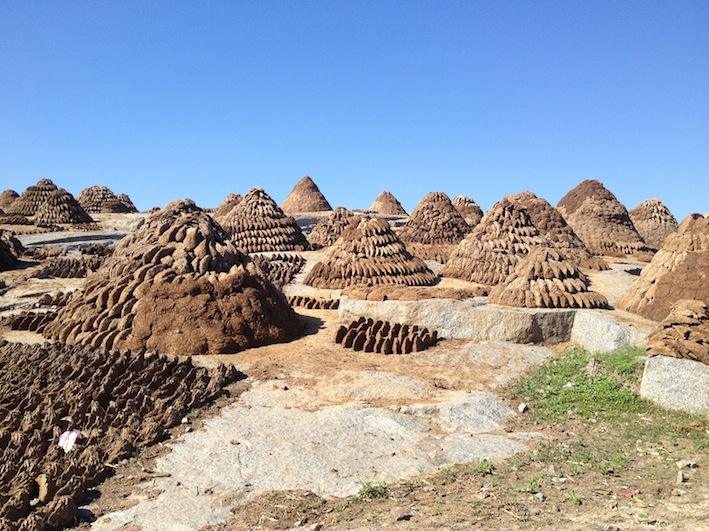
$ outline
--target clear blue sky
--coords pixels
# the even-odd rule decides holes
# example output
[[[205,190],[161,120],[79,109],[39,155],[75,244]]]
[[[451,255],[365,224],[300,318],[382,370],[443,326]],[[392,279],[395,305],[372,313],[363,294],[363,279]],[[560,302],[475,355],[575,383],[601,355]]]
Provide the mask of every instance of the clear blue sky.
[[[0,189],[22,190],[44,177],[76,194],[86,186],[101,184],[129,195],[141,210],[187,196],[206,207],[218,205],[230,192],[246,193],[252,186],[261,186],[279,203],[303,175],[310,175],[332,204],[365,209],[384,188],[392,192],[409,211],[429,190],[470,196],[487,209],[504,195],[530,190],[554,203],[586,177],[600,179],[630,209],[646,198],[660,197],[679,219],[694,211],[709,212],[709,1],[668,1],[387,1],[80,1],[0,1]]]

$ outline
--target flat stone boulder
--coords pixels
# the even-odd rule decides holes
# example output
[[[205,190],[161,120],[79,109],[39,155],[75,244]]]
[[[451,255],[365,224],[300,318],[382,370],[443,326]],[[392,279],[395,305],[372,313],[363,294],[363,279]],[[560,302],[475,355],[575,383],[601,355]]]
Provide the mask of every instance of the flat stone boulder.
[[[640,395],[667,408],[701,414],[709,414],[709,366],[698,361],[662,356],[649,356],[646,361],[645,368],[640,389]]]
[[[591,311],[578,310],[571,331],[570,341],[576,343],[590,353],[607,352],[613,352],[630,346],[645,347],[649,332],[618,323],[612,317]]]

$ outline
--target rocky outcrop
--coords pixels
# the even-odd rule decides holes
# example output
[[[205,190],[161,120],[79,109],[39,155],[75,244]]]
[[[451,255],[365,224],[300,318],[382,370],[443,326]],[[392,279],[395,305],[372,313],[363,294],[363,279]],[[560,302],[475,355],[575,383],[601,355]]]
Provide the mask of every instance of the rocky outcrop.
[[[422,351],[436,344],[439,338],[436,331],[431,332],[426,328],[382,321],[362,317],[346,326],[341,324],[336,333],[335,342],[346,348],[351,348],[356,351],[371,352],[385,354],[408,354]]]
[[[709,365],[709,307],[704,301],[681,299],[673,305],[669,314],[660,324],[658,328],[648,337],[648,345],[646,350],[648,355],[659,355],[694,360]]]
[[[332,208],[317,186],[309,176],[304,176],[295,186],[293,190],[280,206],[283,211],[288,212],[316,212],[333,210]]]
[[[34,218],[35,224],[42,226],[46,225],[61,224],[70,224],[93,223],[94,221],[86,212],[72,195],[62,188],[58,188],[47,195],[44,201],[38,208]]]
[[[616,307],[638,314],[653,320],[660,321],[667,317],[673,304],[682,299],[694,299],[709,303],[709,219],[699,214],[694,214],[687,217],[680,225],[677,232],[669,235],[666,239],[661,250],[657,252],[650,263],[642,271],[639,277],[628,288],[616,302]]]
[[[375,200],[368,210],[382,214],[398,216],[406,216],[408,215],[398,200],[388,191],[383,191]]]
[[[676,219],[665,205],[657,198],[644,201],[628,213],[636,229],[646,243],[651,247],[657,249],[661,248],[667,236],[677,231],[678,223]]]
[[[480,206],[471,198],[465,195],[459,195],[452,198],[452,204],[465,220],[470,227],[476,226],[482,218],[484,214]]]
[[[331,214],[317,222],[307,237],[310,244],[317,248],[324,247],[329,247],[337,241],[344,231],[358,224],[362,217],[354,214],[354,213],[342,207],[337,207]]]

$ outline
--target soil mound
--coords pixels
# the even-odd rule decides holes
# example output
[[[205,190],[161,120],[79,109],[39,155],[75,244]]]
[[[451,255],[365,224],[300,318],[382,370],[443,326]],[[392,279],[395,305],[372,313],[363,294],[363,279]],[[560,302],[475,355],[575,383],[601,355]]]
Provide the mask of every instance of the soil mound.
[[[236,206],[242,201],[243,197],[239,194],[235,193],[230,193],[226,198],[223,203],[218,206],[215,210],[213,214],[214,217],[217,222],[221,223],[225,216]]]
[[[431,285],[437,277],[420,258],[412,256],[391,229],[387,221],[375,218],[370,220],[365,218],[355,227],[350,227],[334,245],[327,250],[321,261],[317,263],[306,277],[303,283],[318,288],[341,289],[354,284],[374,285],[383,284]]]
[[[626,209],[608,189],[599,180],[585,180],[570,191],[559,201],[557,208],[567,222],[586,245],[593,254],[620,256],[646,253],[650,251],[635,228]]]
[[[112,465],[123,459],[131,457],[137,448],[153,444],[164,437],[168,428],[176,426],[189,410],[200,407],[221,394],[224,386],[243,376],[233,368],[227,368],[220,364],[215,370],[194,367],[189,359],[182,361],[154,355],[128,354],[55,344],[25,345],[0,341],[0,452],[2,456],[0,471],[0,528],[5,529],[62,529],[74,525],[85,489],[95,487],[108,476]],[[58,442],[76,436],[73,446],[60,447]]]
[[[709,364],[709,307],[703,301],[683,299],[674,304],[669,314],[660,324],[659,328],[648,337],[647,355],[662,355],[699,361],[705,364]]]
[[[552,248],[534,248],[525,257],[520,260],[514,271],[503,283],[493,287],[490,291],[489,302],[501,305],[532,308],[608,308],[608,301],[604,296],[588,290],[585,276],[574,262],[565,259],[561,253]]]
[[[294,218],[286,216],[271,197],[262,189],[257,187],[248,192],[241,202],[237,205],[223,218],[222,225],[231,236],[234,243],[241,251],[247,253],[277,251],[301,251],[308,248],[308,242]]]
[[[346,348],[351,348],[355,351],[371,352],[385,354],[408,354],[422,351],[436,344],[439,338],[436,331],[431,332],[426,328],[421,328],[416,325],[412,326],[384,321],[361,318],[352,322],[347,326],[341,325],[336,333],[335,342]]]
[[[542,236],[532,221],[527,211],[520,203],[511,201],[507,198],[503,198],[486,213],[479,224],[473,229],[457,247],[442,270],[441,275],[470,281],[489,286],[495,285],[504,281],[514,269],[521,257],[525,256],[533,247],[550,245],[547,239]]]
[[[375,200],[368,210],[382,214],[400,216],[406,216],[408,215],[398,200],[388,191],[383,191]]]
[[[28,187],[17,199],[10,204],[6,210],[8,214],[17,214],[25,216],[34,216],[37,212],[41,205],[45,203],[50,194],[58,189],[56,185],[49,179],[42,179],[33,186]]]
[[[67,224],[94,223],[94,221],[86,212],[75,198],[63,188],[58,188],[50,193],[39,207],[34,218],[35,224],[40,225]]]
[[[280,292],[264,278],[262,271],[230,242],[226,233],[213,219],[190,200],[171,202],[152,216],[132,235],[120,241],[102,267],[87,278],[84,292],[59,312],[57,319],[46,328],[45,336],[66,343],[135,351],[145,348],[167,354],[183,355],[233,353],[250,347],[290,340],[300,332],[300,321]]]
[[[280,206],[283,211],[288,212],[316,212],[333,210],[332,208],[317,186],[309,176],[304,176],[295,186],[292,191]]]
[[[307,237],[310,244],[316,247],[328,247],[334,244],[344,231],[353,226],[356,226],[362,218],[361,217],[342,207],[337,207],[332,213],[318,222]]]
[[[677,231],[667,237],[660,251],[656,253],[652,260],[616,302],[617,307],[643,316],[652,320],[660,321],[667,317],[673,304],[682,299],[695,299],[709,304],[709,219],[699,214],[692,214],[681,223]]]
[[[0,208],[6,209],[20,196],[16,191],[9,189],[3,191],[0,195]]]
[[[476,226],[482,218],[484,214],[480,206],[471,198],[465,195],[459,195],[452,198],[452,204],[465,220],[470,227]]]
[[[670,211],[660,200],[656,198],[644,201],[628,213],[637,231],[648,245],[656,249],[660,249],[668,235],[677,231],[678,225],[677,221]]]
[[[120,213],[137,212],[137,210],[126,194],[120,194],[120,197],[116,195],[106,186],[98,185],[85,188],[78,195],[76,199],[82,207],[87,213]]]

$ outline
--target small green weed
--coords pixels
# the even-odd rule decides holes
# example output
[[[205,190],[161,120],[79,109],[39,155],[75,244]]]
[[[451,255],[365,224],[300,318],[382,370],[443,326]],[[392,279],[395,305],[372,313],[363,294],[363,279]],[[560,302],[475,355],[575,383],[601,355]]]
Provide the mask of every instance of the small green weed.
[[[478,461],[469,468],[468,471],[469,474],[478,475],[489,475],[493,473],[494,469],[494,465],[486,459],[483,459]]]
[[[568,498],[574,505],[579,506],[582,504],[582,500],[577,496],[573,490],[569,490],[568,493]]]
[[[358,502],[366,500],[386,497],[388,494],[388,487],[386,483],[382,482],[360,482],[360,489],[354,499]]]

